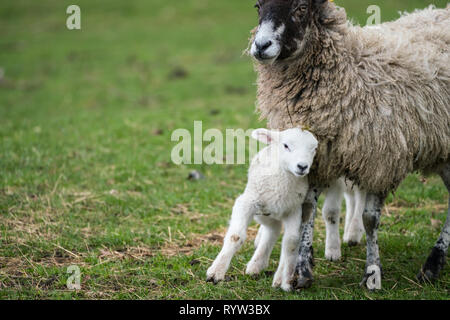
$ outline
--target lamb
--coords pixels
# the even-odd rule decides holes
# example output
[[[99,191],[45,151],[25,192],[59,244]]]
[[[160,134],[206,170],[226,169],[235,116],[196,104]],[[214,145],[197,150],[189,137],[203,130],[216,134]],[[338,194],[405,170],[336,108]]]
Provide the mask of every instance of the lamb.
[[[280,262],[274,277],[272,287],[280,287],[286,291],[291,291],[296,264],[296,258],[300,243],[300,229],[302,218],[302,204],[308,190],[308,182],[307,175],[311,167],[318,143],[315,137],[310,132],[295,128],[280,132],[270,131],[266,129],[253,130],[252,137],[269,145],[263,149],[253,158],[249,169],[247,186],[243,194],[239,196],[235,202],[229,227],[225,236],[223,248],[207,271],[207,281],[217,282],[223,280],[228,269],[232,258],[245,241],[247,227],[253,218],[262,225],[255,252],[247,266],[246,273],[251,275],[259,273],[268,266],[270,255],[280,232],[282,223],[284,227],[284,232]]]
[[[259,0],[256,5],[259,15],[259,25],[254,31],[249,52],[257,61],[255,67],[258,74],[257,109],[263,119],[268,119],[268,128],[281,130],[294,126],[300,126],[313,132],[320,142],[314,165],[309,176],[310,190],[303,205],[303,215],[308,216],[306,210],[310,212],[311,219],[302,225],[302,241],[297,267],[299,275],[296,287],[308,287],[312,281],[312,233],[317,198],[321,191],[336,182],[341,176],[355,183],[366,196],[363,221],[367,237],[367,260],[362,284],[371,289],[381,289],[381,283],[375,283],[381,273],[377,231],[382,208],[387,195],[396,189],[402,180],[411,172],[438,173],[450,190],[450,45],[450,5],[445,9],[430,8],[403,15],[397,20],[371,28],[355,26],[347,21],[345,10],[326,0]],[[437,278],[444,264],[450,241],[450,208],[441,235],[418,275],[419,280],[432,280]]]

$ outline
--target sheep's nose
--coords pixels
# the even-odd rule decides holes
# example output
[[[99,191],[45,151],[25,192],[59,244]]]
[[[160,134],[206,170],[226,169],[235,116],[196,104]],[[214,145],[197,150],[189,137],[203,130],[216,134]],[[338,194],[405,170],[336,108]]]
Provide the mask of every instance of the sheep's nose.
[[[268,40],[270,41],[260,42],[255,42],[256,47],[259,52],[262,53],[272,45],[272,41]]]
[[[308,165],[300,163],[297,165],[297,166],[300,172],[303,173],[308,169]]]

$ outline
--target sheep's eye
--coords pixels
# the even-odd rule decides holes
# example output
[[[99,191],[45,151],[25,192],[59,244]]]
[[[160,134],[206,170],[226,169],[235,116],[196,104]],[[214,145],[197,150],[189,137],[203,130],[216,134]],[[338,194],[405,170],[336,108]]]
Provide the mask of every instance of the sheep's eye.
[[[287,144],[284,144],[284,148],[287,150],[290,150]]]
[[[300,5],[295,11],[295,15],[297,18],[301,18],[307,11],[307,6],[305,5]]]
[[[307,7],[306,5],[302,5],[298,7],[297,10],[298,11],[304,13],[307,11]]]

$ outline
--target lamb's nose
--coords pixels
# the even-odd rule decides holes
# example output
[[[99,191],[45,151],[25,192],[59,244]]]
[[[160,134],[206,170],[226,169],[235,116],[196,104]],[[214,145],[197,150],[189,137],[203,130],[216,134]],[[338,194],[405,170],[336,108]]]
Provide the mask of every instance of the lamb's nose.
[[[303,173],[304,172],[308,169],[308,165],[302,164],[298,164],[297,166],[300,171],[301,172]]]
[[[257,48],[259,52],[263,52],[272,45],[272,41],[268,40],[270,41],[263,42],[257,43],[259,42],[255,42],[256,48]]]

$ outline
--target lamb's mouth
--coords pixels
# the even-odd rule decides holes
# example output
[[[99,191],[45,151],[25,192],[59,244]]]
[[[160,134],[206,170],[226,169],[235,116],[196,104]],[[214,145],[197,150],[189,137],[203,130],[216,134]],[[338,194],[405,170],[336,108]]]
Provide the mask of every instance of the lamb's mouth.
[[[296,171],[295,170],[294,175],[298,177],[303,177],[307,175],[309,173],[305,172],[302,172]]]

